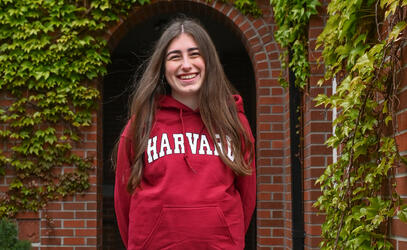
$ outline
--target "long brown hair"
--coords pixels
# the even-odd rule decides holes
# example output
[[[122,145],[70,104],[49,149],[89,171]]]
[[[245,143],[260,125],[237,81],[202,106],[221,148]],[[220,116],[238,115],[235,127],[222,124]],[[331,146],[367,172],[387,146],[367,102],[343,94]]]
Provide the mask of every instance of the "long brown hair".
[[[159,96],[165,94],[168,87],[164,76],[165,66],[165,56],[170,43],[183,32],[192,35],[205,62],[205,77],[199,93],[199,107],[201,118],[211,137],[215,143],[215,134],[219,134],[223,149],[219,148],[218,142],[214,144],[223,162],[228,166],[238,175],[251,175],[250,165],[253,160],[253,143],[250,139],[251,135],[247,133],[240,121],[234,100],[232,95],[237,93],[228,80],[224,72],[214,45],[206,30],[194,20],[184,18],[176,19],[169,24],[157,42],[151,56],[148,60],[144,72],[136,85],[131,104],[130,113],[132,124],[134,157],[132,169],[127,188],[129,192],[133,192],[140,184],[143,172],[143,156],[146,148],[154,118]],[[229,142],[234,156],[233,160],[229,159],[225,154]]]

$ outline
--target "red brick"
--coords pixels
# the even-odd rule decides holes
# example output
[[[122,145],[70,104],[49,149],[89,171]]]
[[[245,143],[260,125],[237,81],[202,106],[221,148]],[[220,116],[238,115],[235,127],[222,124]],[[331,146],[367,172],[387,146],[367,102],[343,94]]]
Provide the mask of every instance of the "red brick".
[[[283,99],[280,97],[260,97],[258,100],[258,104],[281,104],[283,103]]]
[[[281,115],[260,115],[258,121],[261,122],[274,122],[283,121],[283,116]]]
[[[281,192],[285,189],[284,188],[282,185],[278,184],[260,184],[258,189],[259,189],[260,192]]]
[[[321,229],[321,225],[311,225],[308,224],[304,225],[304,227],[306,234],[315,235],[321,235],[322,231]]]
[[[271,146],[272,145],[270,140],[258,140],[257,143],[257,147],[262,148],[270,148]]]
[[[400,237],[407,237],[407,230],[405,230],[406,226],[406,224],[401,221],[397,219],[393,219],[391,225],[391,231],[392,235],[394,235]]]
[[[42,237],[41,240],[41,244],[44,245],[61,245],[61,238],[48,238]]]
[[[88,202],[86,205],[86,209],[89,210],[97,210],[97,203],[95,202],[90,202],[92,203]]]
[[[273,106],[272,109],[272,113],[275,113],[273,114],[278,113],[283,113],[284,111],[284,107],[282,106]]]
[[[271,106],[268,105],[266,106],[263,105],[259,107],[259,114],[262,115],[266,115],[271,114]]]
[[[396,136],[396,141],[400,151],[407,151],[407,133],[406,133]]]
[[[257,178],[257,182],[260,183],[271,183],[271,176],[258,176]]]
[[[261,157],[277,157],[282,156],[284,155],[283,150],[260,150],[259,155]]]
[[[88,194],[90,193],[86,194],[77,195],[76,200],[79,201],[92,201],[97,200],[97,194]]]
[[[94,212],[76,212],[76,218],[79,219],[93,219],[97,217],[97,215],[96,211]]]
[[[283,173],[283,169],[280,167],[274,167],[269,166],[265,167],[260,167],[256,170],[258,170],[258,174],[279,174]]]
[[[241,14],[235,9],[231,9],[233,10],[229,13],[228,17],[231,19],[232,19],[238,15]]]
[[[35,219],[39,218],[39,213],[37,212],[32,212],[26,211],[28,212],[19,212],[16,216],[17,219]]]
[[[61,221],[61,220],[52,219],[48,221],[44,219],[41,222],[41,227],[44,228],[60,228],[62,224]]]
[[[280,85],[277,79],[263,79],[259,80],[259,86],[262,87],[271,87],[280,86]]]
[[[259,241],[258,242],[263,245],[263,244],[272,245],[283,245],[284,241],[284,238],[273,237],[271,238],[259,238]]]
[[[97,139],[97,134],[96,133],[94,134],[87,134],[86,136],[86,140],[91,141],[96,141]]]
[[[84,210],[85,208],[85,203],[65,203],[63,204],[64,210]]]
[[[284,236],[284,230],[282,229],[273,229],[272,232],[273,232],[272,235],[275,236],[279,237]]]
[[[260,201],[271,201],[271,194],[269,193],[258,193],[257,196],[257,200]]]
[[[276,201],[283,200],[283,193],[273,193],[273,195],[271,196],[273,196],[272,200]]]
[[[97,230],[95,229],[76,229],[75,232],[76,234],[74,235],[79,236],[96,236],[97,234]]]
[[[264,140],[280,140],[284,139],[284,135],[281,133],[274,133],[268,132],[270,133],[262,133],[260,134],[260,138]]]
[[[25,219],[23,220],[18,220],[18,238],[23,240],[27,240],[31,242],[32,243],[36,243],[40,241],[40,237],[39,230],[40,223],[38,219],[32,220],[34,219]]]
[[[80,228],[85,226],[85,224],[84,220],[67,220],[63,221],[63,224],[65,228]]]
[[[87,220],[86,223],[86,227],[89,228],[96,228],[97,226],[97,221],[95,220]]]
[[[258,234],[258,236],[262,237],[266,236],[267,238],[267,236],[270,237],[271,235],[271,229],[267,228],[259,228],[257,232]]]
[[[281,220],[275,220],[269,219],[271,220],[262,219],[260,220],[258,220],[258,225],[262,227],[278,227],[283,225],[283,221]]]
[[[73,230],[71,229],[42,229],[41,231],[41,235],[50,236],[48,237],[63,236],[73,236]]]
[[[261,201],[259,202],[258,203],[258,208],[263,209],[282,209],[283,207],[282,203],[280,202],[271,202]]]
[[[269,159],[259,159],[257,160],[258,168],[259,170],[260,168],[258,167],[262,166],[266,166],[267,167],[271,165],[271,160]],[[261,173],[264,174],[264,173],[265,172]],[[268,171],[267,169],[266,171]]]
[[[48,211],[47,214],[50,218],[59,219],[73,219],[74,217],[74,212],[67,212],[57,211],[59,212],[53,211]]]
[[[397,250],[400,250],[407,249],[407,239],[403,239],[406,241],[398,241],[398,246]]]
[[[400,131],[407,130],[407,111],[403,112],[399,114],[398,113],[397,119],[398,127],[398,131]]]
[[[89,245],[96,245],[97,243],[97,238],[87,238],[86,240],[86,244]]]
[[[84,245],[85,243],[85,238],[82,238],[76,237],[74,238],[64,238],[63,240],[63,244],[66,245]]]
[[[263,51],[262,53],[259,53],[255,55],[255,61],[257,62],[261,61],[266,60],[266,55]]]
[[[282,148],[284,146],[284,142],[282,141],[273,141],[272,144],[272,148]]]
[[[403,196],[407,195],[407,176],[402,176],[404,177],[396,177],[396,181],[397,185],[396,187],[396,191],[399,195]]]

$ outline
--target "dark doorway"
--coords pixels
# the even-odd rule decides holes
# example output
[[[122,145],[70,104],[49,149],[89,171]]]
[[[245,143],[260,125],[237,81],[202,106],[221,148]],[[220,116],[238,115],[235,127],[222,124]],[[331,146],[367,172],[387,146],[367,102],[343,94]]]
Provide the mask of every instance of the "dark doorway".
[[[112,54],[111,63],[108,67],[108,74],[104,77],[103,90],[103,154],[104,158],[103,167],[103,249],[112,249],[117,250],[124,249],[116,224],[113,201],[114,175],[109,159],[114,145],[123,127],[127,121],[128,103],[134,77],[151,50],[154,43],[158,38],[164,25],[174,16],[180,13],[173,13],[159,14],[135,26],[120,42]],[[253,67],[245,49],[239,37],[228,27],[214,18],[204,14],[200,8],[209,8],[199,4],[196,10],[183,10],[183,14],[200,20],[210,34],[217,48],[221,60],[228,78],[241,94],[245,102],[245,111],[255,135],[256,102],[255,81]],[[256,249],[256,237],[255,212],[246,239],[246,249]]]

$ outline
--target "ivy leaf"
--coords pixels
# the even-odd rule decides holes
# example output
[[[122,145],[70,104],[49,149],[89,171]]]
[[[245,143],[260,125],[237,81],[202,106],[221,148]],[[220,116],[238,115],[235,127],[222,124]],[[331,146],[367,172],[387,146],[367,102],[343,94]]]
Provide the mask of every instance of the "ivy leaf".
[[[400,205],[399,211],[398,209],[397,215],[400,220],[404,222],[407,222],[407,205],[402,205],[401,207]]]
[[[403,29],[405,29],[407,27],[407,23],[404,21],[400,21],[402,22],[397,23],[389,35],[388,41],[390,42],[394,40],[399,36]]]

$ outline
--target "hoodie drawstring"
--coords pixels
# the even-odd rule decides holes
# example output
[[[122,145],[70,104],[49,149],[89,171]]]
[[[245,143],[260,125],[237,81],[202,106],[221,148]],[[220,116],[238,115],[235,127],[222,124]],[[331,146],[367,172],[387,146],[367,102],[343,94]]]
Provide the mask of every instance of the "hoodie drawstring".
[[[195,169],[192,167],[190,162],[189,161],[188,157],[190,152],[189,151],[187,146],[185,146],[185,153],[183,158],[186,163],[187,166],[195,173],[197,173]],[[182,132],[184,139],[184,145],[186,145],[187,140],[186,135],[184,123],[183,116],[183,111],[181,107],[180,110],[180,114],[179,112],[182,128]]]

